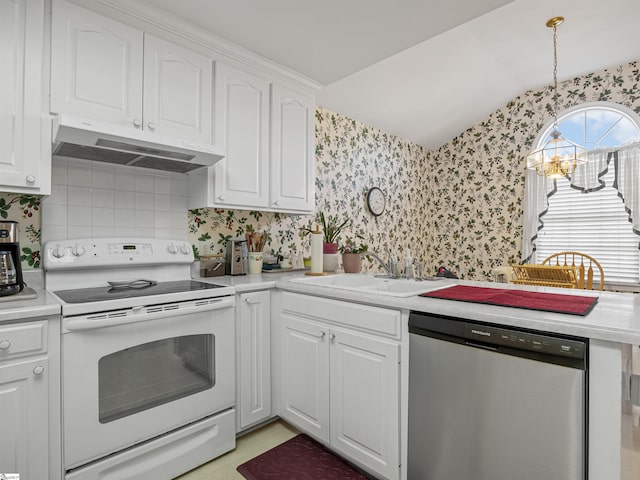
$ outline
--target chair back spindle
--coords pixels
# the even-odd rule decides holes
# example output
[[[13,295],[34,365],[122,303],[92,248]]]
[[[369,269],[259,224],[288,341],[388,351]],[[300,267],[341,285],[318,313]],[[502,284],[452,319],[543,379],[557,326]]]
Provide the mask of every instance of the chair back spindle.
[[[554,261],[556,266],[575,267],[578,273],[577,284],[577,288],[592,290],[594,289],[594,267],[598,269],[599,277],[599,282],[597,289],[604,290],[604,272],[599,262],[589,255],[580,252],[569,251],[556,253],[546,258],[541,265],[551,265]]]

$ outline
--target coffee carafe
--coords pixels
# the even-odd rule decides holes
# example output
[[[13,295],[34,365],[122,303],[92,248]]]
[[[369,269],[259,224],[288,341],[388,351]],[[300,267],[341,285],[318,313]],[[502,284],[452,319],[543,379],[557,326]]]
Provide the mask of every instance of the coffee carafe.
[[[20,260],[20,249],[18,241],[18,223],[14,221],[0,222],[0,296],[4,296],[16,294],[23,290],[24,286]]]

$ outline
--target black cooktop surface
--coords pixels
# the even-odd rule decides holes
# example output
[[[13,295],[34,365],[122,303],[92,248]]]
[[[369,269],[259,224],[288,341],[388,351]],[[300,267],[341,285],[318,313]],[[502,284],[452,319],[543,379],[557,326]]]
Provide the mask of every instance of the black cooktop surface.
[[[219,288],[223,288],[223,285],[212,284],[190,280],[159,282],[151,285],[147,284],[133,284],[130,286],[120,286],[116,287],[108,286],[82,289],[62,290],[53,292],[66,303],[86,303],[135,297],[139,297],[206,290]]]

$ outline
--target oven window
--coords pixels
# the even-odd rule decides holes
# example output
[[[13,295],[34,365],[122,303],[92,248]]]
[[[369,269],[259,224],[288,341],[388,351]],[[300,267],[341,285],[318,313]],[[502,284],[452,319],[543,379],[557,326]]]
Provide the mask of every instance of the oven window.
[[[214,335],[202,334],[177,337],[147,343],[119,351],[101,358],[98,365],[99,385],[99,423],[107,423],[211,388],[215,385],[214,362]]]

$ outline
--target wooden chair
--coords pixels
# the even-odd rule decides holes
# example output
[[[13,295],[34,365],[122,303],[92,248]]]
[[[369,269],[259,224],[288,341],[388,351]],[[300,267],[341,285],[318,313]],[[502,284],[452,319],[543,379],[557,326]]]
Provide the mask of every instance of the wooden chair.
[[[592,290],[594,289],[594,268],[597,268],[599,272],[599,281],[598,290],[604,290],[604,272],[599,262],[589,255],[580,252],[568,251],[556,253],[546,258],[542,263],[542,265],[568,266],[577,268],[578,275],[577,284],[577,288]]]

